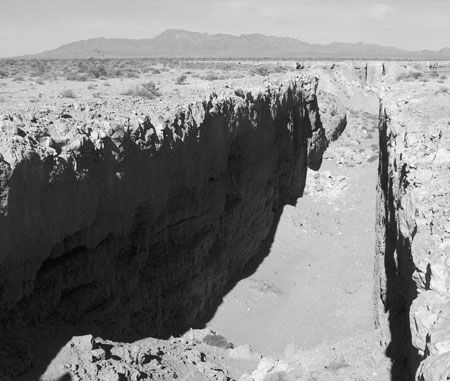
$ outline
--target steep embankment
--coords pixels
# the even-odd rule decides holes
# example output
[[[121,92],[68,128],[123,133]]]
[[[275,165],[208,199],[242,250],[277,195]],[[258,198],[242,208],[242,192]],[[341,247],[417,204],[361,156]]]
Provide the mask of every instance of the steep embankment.
[[[303,192],[307,167],[317,168],[334,129],[341,131],[346,121],[335,114],[330,118],[332,124],[326,132],[319,115],[316,97],[316,79],[294,81],[254,96],[250,93],[223,99],[212,96],[210,100],[190,105],[157,127],[148,117],[136,127],[105,124],[96,128],[80,127],[61,138],[39,130],[39,126],[27,129],[22,126],[3,130],[0,161],[0,271],[1,329],[5,344],[0,348],[2,361],[1,374],[21,374],[33,365],[35,347],[52,337],[58,350],[72,335],[88,332],[120,340],[130,340],[149,336],[164,337],[187,329],[213,310],[224,289],[240,272],[246,262],[256,254],[278,220],[282,205],[296,200]],[[58,332],[59,325],[64,325],[64,335]]]
[[[396,379],[412,379],[417,371],[418,380],[442,380],[450,377],[450,358],[449,295],[450,217],[449,212],[450,196],[449,189],[450,181],[449,122],[448,94],[424,87],[420,84],[409,84],[408,91],[402,88],[390,98],[384,100],[380,114],[380,155],[377,212],[376,295],[378,322],[386,331],[390,342],[387,353],[393,360],[392,376]]]

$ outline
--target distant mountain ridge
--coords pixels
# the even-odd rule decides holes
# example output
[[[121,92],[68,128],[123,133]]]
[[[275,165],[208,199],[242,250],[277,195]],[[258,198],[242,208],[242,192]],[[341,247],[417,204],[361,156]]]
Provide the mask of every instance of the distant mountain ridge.
[[[396,48],[376,44],[350,43],[311,44],[294,38],[269,36],[258,34],[245,34],[237,36],[228,34],[213,34],[193,32],[182,30],[168,29],[152,39],[97,38],[69,43],[55,49],[43,52],[39,54],[24,56],[23,58],[160,58],[180,58],[184,57],[195,58],[334,58],[350,58],[413,59],[450,59],[450,48],[444,48],[438,51],[408,51]]]

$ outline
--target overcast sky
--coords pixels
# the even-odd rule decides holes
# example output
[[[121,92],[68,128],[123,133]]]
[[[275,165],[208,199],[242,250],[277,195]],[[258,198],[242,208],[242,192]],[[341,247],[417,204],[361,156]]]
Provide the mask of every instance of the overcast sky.
[[[0,0],[0,57],[34,53],[55,48],[65,43],[96,37],[151,38],[163,31],[170,28],[202,32],[239,34],[246,33],[260,33],[271,35],[295,37],[311,43],[348,42],[368,42],[394,46],[406,49],[439,49],[450,44],[450,0],[386,0],[382,1],[364,0]]]

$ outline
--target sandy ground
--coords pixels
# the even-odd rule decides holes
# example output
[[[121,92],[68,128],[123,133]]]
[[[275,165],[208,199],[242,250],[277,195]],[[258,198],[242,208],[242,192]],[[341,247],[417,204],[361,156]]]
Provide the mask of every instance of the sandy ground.
[[[256,350],[265,354],[275,354],[283,351],[288,344],[293,343],[306,350],[324,342],[332,343],[354,335],[371,332],[374,328],[372,310],[373,264],[374,250],[375,192],[377,173],[377,161],[367,162],[356,166],[338,165],[330,153],[318,173],[310,172],[305,196],[297,201],[296,206],[286,206],[281,217],[269,255],[252,276],[239,282],[227,296],[208,327],[220,332],[237,344],[249,343]],[[370,138],[364,139],[362,149],[371,149],[372,144],[376,144],[377,137],[374,133]]]

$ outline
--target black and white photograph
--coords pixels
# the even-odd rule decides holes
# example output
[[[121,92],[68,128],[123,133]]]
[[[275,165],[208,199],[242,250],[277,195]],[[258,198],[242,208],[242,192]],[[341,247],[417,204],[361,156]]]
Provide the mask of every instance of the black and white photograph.
[[[450,0],[0,0],[0,381],[450,381]]]

